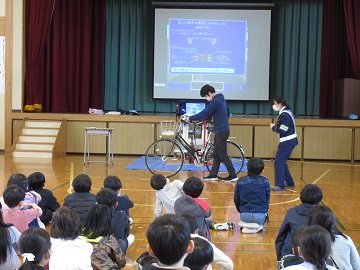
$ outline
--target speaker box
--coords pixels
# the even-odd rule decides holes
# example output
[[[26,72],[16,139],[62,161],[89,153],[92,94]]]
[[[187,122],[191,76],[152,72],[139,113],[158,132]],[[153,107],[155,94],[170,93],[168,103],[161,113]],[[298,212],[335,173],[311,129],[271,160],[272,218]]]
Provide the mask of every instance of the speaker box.
[[[349,115],[354,114],[360,115],[360,80],[348,78],[342,78],[344,79],[334,80],[333,87],[333,116],[343,118],[347,118]]]

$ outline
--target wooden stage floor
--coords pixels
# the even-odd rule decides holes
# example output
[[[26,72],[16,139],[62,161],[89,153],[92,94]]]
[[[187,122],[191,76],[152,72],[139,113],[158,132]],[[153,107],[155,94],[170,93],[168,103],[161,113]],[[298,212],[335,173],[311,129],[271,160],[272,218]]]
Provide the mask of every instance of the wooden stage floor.
[[[338,220],[340,229],[352,238],[356,246],[360,246],[360,216],[359,212],[360,202],[360,164],[355,162],[354,166],[348,162],[302,161],[289,161],[288,164],[294,178],[296,187],[283,192],[272,192],[270,210],[269,209],[270,222],[266,227],[266,231],[255,234],[241,234],[238,226],[232,231],[211,231],[213,243],[234,260],[235,269],[276,269],[276,261],[274,241],[287,209],[300,203],[298,197],[303,186],[310,183],[316,183],[322,188],[324,196],[323,203],[333,210]],[[0,192],[4,190],[8,177],[14,173],[21,173],[28,175],[36,171],[42,172],[46,177],[46,188],[51,189],[62,206],[64,197],[68,194],[70,180],[80,173],[87,173],[93,181],[92,193],[96,193],[102,186],[104,178],[108,175],[116,175],[121,179],[123,186],[122,192],[131,198],[135,205],[130,211],[133,222],[131,231],[137,239],[129,248],[127,254],[127,266],[123,269],[136,269],[132,264],[134,259],[146,249],[146,232],[148,225],[153,219],[153,214],[155,199],[155,191],[150,187],[149,180],[151,176],[150,171],[125,170],[126,166],[139,157],[133,156],[115,156],[114,165],[109,167],[103,162],[94,162],[84,166],[83,161],[83,155],[69,155],[52,159],[37,159],[13,158],[3,152],[0,156]],[[239,215],[234,206],[233,199],[234,183],[216,182],[205,182],[204,192],[201,197],[206,199],[210,204],[212,209],[212,217],[216,222],[233,221],[237,226]],[[274,179],[273,161],[266,160],[264,173],[273,185]],[[188,176],[204,177],[208,172],[181,172],[175,177],[184,181]],[[104,161],[105,155],[91,156],[91,160]],[[239,177],[246,174],[240,172]]]

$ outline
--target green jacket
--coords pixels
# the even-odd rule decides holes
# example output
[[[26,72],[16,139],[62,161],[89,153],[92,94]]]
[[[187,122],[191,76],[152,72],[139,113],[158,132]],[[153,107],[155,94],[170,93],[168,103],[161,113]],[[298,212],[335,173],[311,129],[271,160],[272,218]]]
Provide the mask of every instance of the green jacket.
[[[94,239],[90,239],[85,236],[81,236],[82,239],[92,244],[93,246],[93,252],[91,256],[91,264],[94,270],[113,269],[120,269],[126,266],[126,262],[125,255],[122,251],[116,239],[113,235],[101,237]]]

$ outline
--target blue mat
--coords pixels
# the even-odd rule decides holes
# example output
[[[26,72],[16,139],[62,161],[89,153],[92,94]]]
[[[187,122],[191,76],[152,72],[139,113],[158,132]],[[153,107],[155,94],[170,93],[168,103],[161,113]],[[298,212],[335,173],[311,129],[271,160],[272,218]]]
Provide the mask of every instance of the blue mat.
[[[148,170],[145,163],[145,156],[143,156],[138,159],[134,161],[124,168],[127,170]],[[184,163],[182,169],[180,170],[185,171],[207,171],[207,170],[206,166],[200,167],[198,167],[193,164]],[[245,158],[244,163],[244,164],[241,170],[241,172],[247,172],[246,168],[247,162]],[[219,170],[219,172],[227,172],[226,168],[222,163]],[[177,169],[175,168],[179,165],[163,165],[165,170],[165,166],[169,169],[173,166],[173,169]],[[155,158],[150,158],[156,160],[157,158],[153,157]],[[160,168],[159,166],[159,170],[162,170],[161,166]],[[235,162],[235,166],[236,168],[236,164]]]

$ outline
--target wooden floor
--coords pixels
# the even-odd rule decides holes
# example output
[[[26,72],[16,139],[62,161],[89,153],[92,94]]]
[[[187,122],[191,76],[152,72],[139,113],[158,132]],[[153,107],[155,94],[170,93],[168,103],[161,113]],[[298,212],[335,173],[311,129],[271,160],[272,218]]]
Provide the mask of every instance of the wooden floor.
[[[272,192],[270,210],[269,209],[270,222],[266,227],[266,232],[251,235],[241,234],[238,226],[232,231],[211,231],[213,243],[225,252],[234,261],[235,269],[276,269],[276,260],[274,242],[277,233],[287,209],[300,203],[298,197],[301,190],[305,184],[316,183],[322,188],[324,195],[323,203],[331,208],[335,213],[342,231],[352,238],[356,246],[360,246],[360,216],[359,212],[360,202],[360,166],[358,162],[352,166],[348,161],[343,163],[312,161],[314,162],[288,161],[289,167],[295,180],[296,187],[283,192]],[[44,173],[47,182],[45,187],[53,191],[61,205],[69,190],[69,181],[79,174],[85,173],[90,176],[93,182],[92,193],[96,193],[102,186],[104,178],[108,175],[117,175],[122,181],[124,194],[128,194],[135,204],[134,208],[130,211],[133,222],[131,231],[136,237],[134,244],[128,249],[127,256],[128,265],[123,269],[135,269],[132,264],[134,259],[146,249],[146,230],[153,217],[155,198],[155,191],[150,188],[149,181],[151,175],[148,171],[124,170],[128,164],[138,158],[134,156],[126,157],[116,155],[114,165],[110,167],[101,162],[94,162],[84,167],[82,155],[69,155],[50,160],[36,159],[12,158],[3,152],[0,156],[0,192],[4,190],[8,177],[14,173],[22,173],[28,175],[36,171]],[[231,221],[237,224],[239,220],[239,215],[234,206],[233,199],[234,183],[217,182],[206,182],[202,197],[210,203],[212,210],[212,219],[218,222]],[[274,179],[273,162],[266,159],[264,173],[273,185]],[[182,172],[177,175],[176,179],[186,180],[188,176],[195,176],[202,177],[207,172]],[[92,160],[104,161],[105,156],[91,156]],[[245,175],[242,172],[239,176]]]

